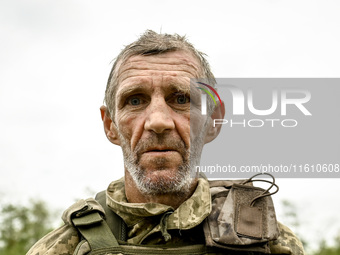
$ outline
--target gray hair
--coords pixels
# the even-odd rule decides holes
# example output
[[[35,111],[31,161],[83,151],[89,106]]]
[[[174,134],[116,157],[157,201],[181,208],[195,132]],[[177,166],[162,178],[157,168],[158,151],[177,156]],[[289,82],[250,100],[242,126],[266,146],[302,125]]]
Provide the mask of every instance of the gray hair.
[[[112,120],[114,120],[115,104],[115,98],[118,85],[118,78],[120,67],[131,57],[137,55],[155,55],[178,50],[184,50],[192,54],[197,58],[200,64],[200,72],[203,77],[195,77],[198,78],[203,78],[209,80],[211,85],[214,86],[216,82],[209,65],[205,57],[205,54],[195,49],[193,45],[187,41],[186,37],[175,34],[172,35],[168,34],[159,34],[151,30],[146,30],[145,33],[140,36],[138,40],[126,46],[116,58],[111,70],[107,83],[104,101],[107,107],[107,114],[110,115]],[[208,101],[208,107],[210,113],[211,111],[211,103]]]

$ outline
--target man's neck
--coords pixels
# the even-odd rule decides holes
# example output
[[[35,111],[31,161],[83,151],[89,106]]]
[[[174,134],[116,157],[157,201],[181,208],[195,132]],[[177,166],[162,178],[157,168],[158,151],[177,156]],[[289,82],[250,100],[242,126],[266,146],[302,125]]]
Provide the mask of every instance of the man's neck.
[[[168,205],[175,209],[175,210],[185,201],[193,194],[197,186],[198,180],[194,179],[189,189],[185,192],[178,192],[152,195],[143,193],[139,190],[134,181],[127,170],[125,173],[125,191],[128,202],[133,203],[158,203]]]

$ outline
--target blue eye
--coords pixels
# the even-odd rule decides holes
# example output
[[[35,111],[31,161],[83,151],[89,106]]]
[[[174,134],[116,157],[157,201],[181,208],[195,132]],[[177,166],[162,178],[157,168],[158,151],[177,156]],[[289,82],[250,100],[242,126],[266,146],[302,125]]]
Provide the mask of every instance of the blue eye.
[[[186,104],[188,102],[188,98],[184,95],[178,95],[176,101],[177,99],[177,103],[180,104]]]
[[[141,103],[141,99],[139,98],[131,98],[129,101],[130,104],[133,105],[139,105]]]

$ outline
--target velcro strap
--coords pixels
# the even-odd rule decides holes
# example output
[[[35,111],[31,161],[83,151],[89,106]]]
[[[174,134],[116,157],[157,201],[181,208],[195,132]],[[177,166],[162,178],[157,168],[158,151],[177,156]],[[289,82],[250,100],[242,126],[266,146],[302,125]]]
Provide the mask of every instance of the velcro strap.
[[[78,201],[66,210],[64,212],[62,218],[65,223],[65,224],[72,225],[73,223],[73,219],[75,218],[79,218],[80,216],[87,215],[91,212],[96,211],[98,211],[100,214],[105,215],[104,211],[100,204],[95,200],[91,198],[84,200],[80,200]]]
[[[262,226],[262,222],[263,218],[262,213],[263,210],[262,207],[251,207],[247,204],[243,204],[238,206],[237,222],[235,228],[236,226],[236,232],[241,236],[253,238],[258,239],[262,239],[262,232],[263,234]]]
[[[74,225],[78,227],[81,226],[88,226],[93,224],[97,224],[104,220],[103,219],[100,215],[99,213],[89,213],[91,214],[84,215],[78,218],[73,218],[72,220]]]

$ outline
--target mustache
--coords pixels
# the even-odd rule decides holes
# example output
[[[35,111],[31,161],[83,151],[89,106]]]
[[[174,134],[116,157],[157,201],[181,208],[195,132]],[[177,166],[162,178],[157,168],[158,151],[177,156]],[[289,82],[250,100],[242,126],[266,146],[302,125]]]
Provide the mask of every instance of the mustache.
[[[147,151],[152,150],[156,148],[163,148],[169,150],[174,150],[179,152],[182,156],[183,157],[188,151],[188,149],[186,145],[182,139],[173,137],[168,134],[160,134],[152,133],[149,137],[142,139],[144,140],[139,140],[134,150],[135,154],[137,157],[138,161],[142,154]]]

